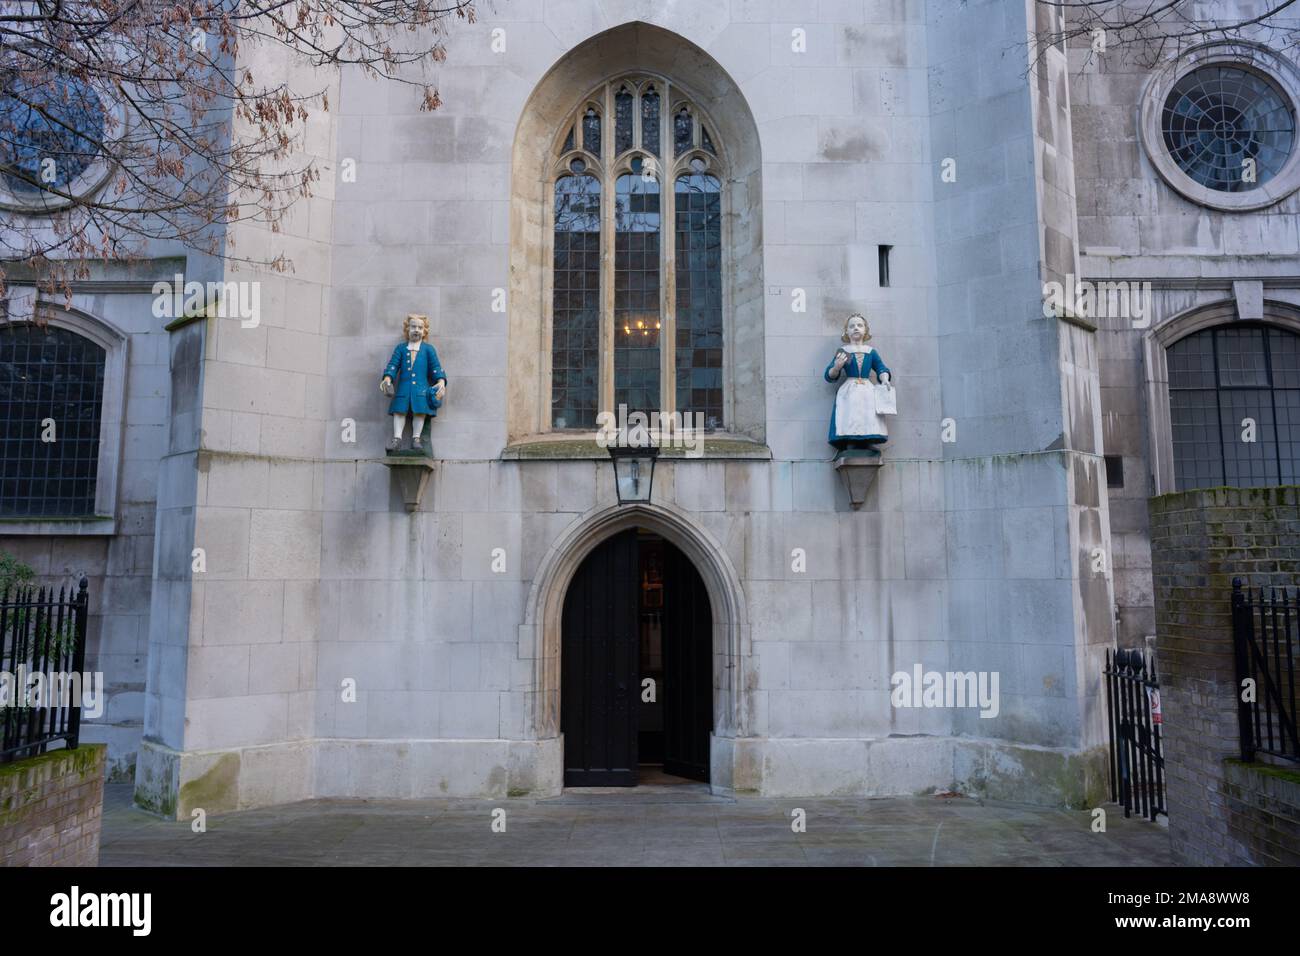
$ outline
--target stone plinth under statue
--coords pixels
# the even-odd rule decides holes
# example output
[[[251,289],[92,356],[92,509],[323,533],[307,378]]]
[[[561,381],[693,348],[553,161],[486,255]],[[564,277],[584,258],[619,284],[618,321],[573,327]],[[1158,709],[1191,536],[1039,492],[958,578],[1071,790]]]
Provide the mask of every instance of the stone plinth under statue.
[[[841,478],[849,497],[852,507],[857,510],[865,503],[868,491],[874,482],[877,474],[883,463],[883,459],[879,451],[872,449],[846,449],[837,453],[833,461],[834,468]]]
[[[391,453],[384,458],[383,462],[397,479],[407,513],[414,513],[419,510],[431,476],[435,467],[434,461],[422,451],[411,451],[403,453]]]

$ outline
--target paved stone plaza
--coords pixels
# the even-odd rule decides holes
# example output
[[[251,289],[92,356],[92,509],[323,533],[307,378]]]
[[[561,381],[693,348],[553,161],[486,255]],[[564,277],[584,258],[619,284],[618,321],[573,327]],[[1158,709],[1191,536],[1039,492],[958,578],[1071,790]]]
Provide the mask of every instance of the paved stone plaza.
[[[406,865],[567,866],[739,866],[764,865],[915,866],[1171,866],[1167,829],[1136,818],[1125,820],[1120,809],[1109,805],[1107,833],[1090,832],[1090,814],[940,796],[878,799],[732,799],[713,796],[701,787],[641,787],[636,792],[570,791],[554,799],[381,801],[314,800],[273,808],[209,816],[206,833],[194,834],[188,822],[165,821],[132,807],[129,785],[107,787],[100,864],[106,866]],[[792,833],[790,812],[797,807],[807,811],[807,832]],[[491,832],[492,811],[506,809],[506,833]]]

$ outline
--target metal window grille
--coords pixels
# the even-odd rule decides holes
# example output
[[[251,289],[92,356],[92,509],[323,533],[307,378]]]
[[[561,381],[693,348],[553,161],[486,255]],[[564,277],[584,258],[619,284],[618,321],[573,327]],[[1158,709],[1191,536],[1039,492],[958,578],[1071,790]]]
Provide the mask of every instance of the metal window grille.
[[[106,356],[103,348],[70,330],[32,325],[0,328],[0,515],[11,517],[57,517],[88,516],[94,514]]]

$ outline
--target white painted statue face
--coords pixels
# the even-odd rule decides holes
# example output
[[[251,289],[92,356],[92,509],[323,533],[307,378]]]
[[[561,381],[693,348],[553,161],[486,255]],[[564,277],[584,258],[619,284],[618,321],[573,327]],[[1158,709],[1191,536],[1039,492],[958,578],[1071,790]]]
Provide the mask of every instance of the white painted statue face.
[[[408,342],[417,343],[422,341],[425,330],[425,325],[423,321],[414,319],[409,322]]]
[[[847,332],[851,343],[856,344],[861,344],[865,335],[866,327],[865,320],[860,317],[855,316],[848,321]]]

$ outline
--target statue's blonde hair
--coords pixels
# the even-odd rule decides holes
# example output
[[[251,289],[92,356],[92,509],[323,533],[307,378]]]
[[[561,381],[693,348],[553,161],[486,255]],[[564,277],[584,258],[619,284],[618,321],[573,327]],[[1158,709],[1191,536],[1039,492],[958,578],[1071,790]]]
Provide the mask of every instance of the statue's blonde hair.
[[[844,344],[850,342],[848,331],[849,324],[854,318],[858,318],[862,319],[864,326],[864,334],[863,343],[870,341],[871,337],[869,324],[865,316],[861,313],[855,312],[846,318],[842,332],[841,340]]]
[[[414,320],[422,320],[424,328],[422,338],[422,340],[427,340],[429,332],[429,320],[427,315],[412,313],[405,317],[403,325],[403,338],[409,338],[409,331],[410,323]]]

